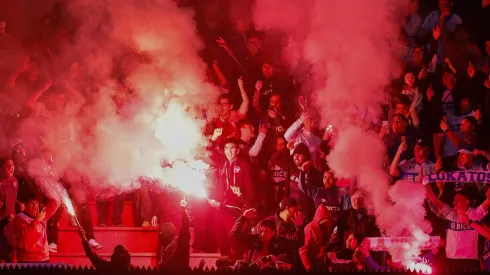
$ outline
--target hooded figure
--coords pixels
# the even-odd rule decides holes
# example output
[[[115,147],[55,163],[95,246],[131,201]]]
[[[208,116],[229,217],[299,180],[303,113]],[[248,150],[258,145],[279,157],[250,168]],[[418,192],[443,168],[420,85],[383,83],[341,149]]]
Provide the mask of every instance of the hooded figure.
[[[89,259],[96,270],[102,270],[112,272],[117,272],[126,271],[132,267],[130,260],[131,260],[130,253],[124,245],[118,245],[114,247],[114,250],[110,261],[104,259],[97,254],[89,243],[84,230],[81,227],[79,230],[79,234],[82,239],[82,244],[84,248],[86,254]]]
[[[299,253],[303,264],[306,270],[310,270],[318,262],[323,258],[322,252],[326,252],[326,248],[328,245],[331,233],[332,233],[334,224],[333,222],[333,218],[330,212],[324,205],[320,205],[317,209],[314,216],[313,221],[306,225],[304,229],[305,235],[305,242],[303,246],[299,249]]]
[[[190,232],[190,224],[188,215],[186,209],[186,202],[181,200],[182,214],[182,223],[178,237],[176,234],[176,229],[174,225],[170,223],[165,223],[161,225],[159,239],[162,249],[160,256],[160,260],[158,264],[158,269],[173,269],[184,270],[189,268],[190,250],[190,241],[191,237]]]

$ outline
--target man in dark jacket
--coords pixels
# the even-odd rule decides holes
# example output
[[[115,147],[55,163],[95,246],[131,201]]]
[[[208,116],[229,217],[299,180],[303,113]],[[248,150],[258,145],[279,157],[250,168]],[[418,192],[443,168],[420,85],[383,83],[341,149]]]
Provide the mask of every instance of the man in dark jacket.
[[[186,201],[182,200],[180,205],[182,210],[182,222],[179,235],[175,236],[175,226],[166,226],[166,224],[162,224],[159,234],[159,239],[162,249],[160,259],[158,266],[159,269],[163,269],[184,270],[189,268],[190,250],[190,240],[191,238],[189,217],[186,210],[187,205]]]
[[[285,195],[296,200],[298,203],[299,210],[305,215],[307,223],[312,220],[315,210],[313,201],[307,192],[309,186],[315,186],[322,187],[322,177],[321,172],[312,166],[310,151],[306,145],[300,142],[293,151],[293,157],[294,165],[291,169],[291,173],[289,179],[289,184],[286,185]]]
[[[130,261],[130,255],[128,249],[123,245],[118,245],[114,247],[114,251],[112,255],[110,261],[104,259],[98,255],[89,243],[84,230],[81,228],[79,228],[79,235],[81,238],[83,247],[87,256],[96,270],[101,270],[109,272],[119,272],[126,271],[132,267]]]

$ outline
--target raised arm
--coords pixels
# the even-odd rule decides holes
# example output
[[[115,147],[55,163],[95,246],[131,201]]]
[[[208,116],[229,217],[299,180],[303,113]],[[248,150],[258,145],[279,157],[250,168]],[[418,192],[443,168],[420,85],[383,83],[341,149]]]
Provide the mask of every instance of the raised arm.
[[[300,118],[296,121],[288,128],[284,134],[284,137],[288,142],[296,138],[299,134],[299,132],[304,123],[305,119],[310,115],[307,113],[303,113]]]
[[[393,177],[399,177],[401,174],[399,167],[399,165],[402,153],[407,150],[407,144],[405,143],[401,143],[394,157],[390,167],[390,175]]]
[[[246,116],[248,112],[250,102],[248,96],[244,87],[243,77],[240,77],[238,80],[238,85],[240,90],[242,101],[242,102],[238,110],[238,111],[242,117]]]
[[[50,88],[52,86],[53,82],[51,80],[47,82],[46,82],[44,86],[39,90],[33,94],[32,95],[28,100],[26,104],[26,105],[32,112],[37,113],[38,109],[38,100],[44,92]]]
[[[257,157],[259,154],[262,148],[263,142],[266,136],[268,129],[266,125],[262,124],[259,129],[259,133],[254,144],[250,149],[249,152],[249,156],[253,157]]]

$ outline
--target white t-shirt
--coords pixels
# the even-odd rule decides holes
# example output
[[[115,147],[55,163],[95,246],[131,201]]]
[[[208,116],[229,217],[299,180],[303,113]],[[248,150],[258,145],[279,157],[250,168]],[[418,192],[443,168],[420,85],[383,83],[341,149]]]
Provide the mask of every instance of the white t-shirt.
[[[427,176],[435,173],[435,164],[432,162],[428,160],[424,163],[422,164],[418,164],[415,160],[415,158],[413,158],[409,160],[404,160],[400,162],[398,166],[401,173],[401,178],[405,180],[409,180],[411,181],[418,182],[418,176],[420,172],[422,167],[424,168],[424,176]]]
[[[447,258],[452,259],[478,259],[478,233],[469,225],[462,222],[457,212],[445,203],[443,207],[439,212],[436,208],[430,201],[429,205],[432,211],[447,221],[446,253]],[[483,218],[487,214],[481,205],[476,208],[469,208],[466,213],[471,221],[477,221]]]

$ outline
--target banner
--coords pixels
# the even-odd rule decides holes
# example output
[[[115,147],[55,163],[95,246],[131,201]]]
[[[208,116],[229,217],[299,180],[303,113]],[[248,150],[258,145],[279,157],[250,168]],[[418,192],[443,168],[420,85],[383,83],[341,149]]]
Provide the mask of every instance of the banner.
[[[402,245],[406,244],[409,245],[417,240],[411,237],[380,237],[376,238],[367,238],[365,239],[368,243],[369,250],[374,251],[387,251],[391,246],[396,245]],[[420,246],[420,250],[430,250],[439,246],[440,236],[431,236],[429,240]]]
[[[425,185],[429,183],[438,181],[445,182],[463,182],[467,183],[474,182],[481,183],[490,184],[490,171],[455,171],[453,172],[442,172],[437,174],[433,174],[426,176],[422,177],[422,183]]]

